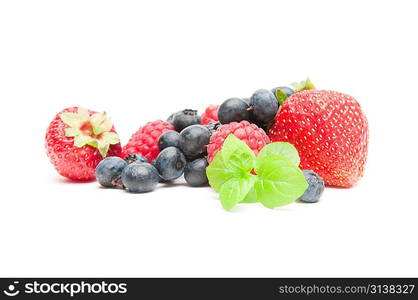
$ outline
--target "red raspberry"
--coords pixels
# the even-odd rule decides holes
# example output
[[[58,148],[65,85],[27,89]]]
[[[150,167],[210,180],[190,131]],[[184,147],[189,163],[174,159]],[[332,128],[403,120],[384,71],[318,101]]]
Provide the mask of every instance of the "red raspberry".
[[[140,154],[144,156],[148,159],[150,163],[157,157],[159,153],[158,144],[158,140],[161,135],[166,131],[175,129],[170,123],[160,120],[156,120],[158,121],[149,122],[144,126],[139,128],[137,132],[132,135],[128,143],[123,148],[123,153],[124,157],[131,154]]]
[[[219,106],[217,105],[209,105],[201,116],[201,124],[205,125],[210,123],[219,121],[218,118],[218,112]]]
[[[264,131],[256,125],[252,124],[247,121],[242,121],[240,122],[233,122],[220,126],[216,132],[212,136],[209,143],[208,148],[208,161],[211,162],[218,151],[221,149],[225,139],[226,139],[229,134],[234,134],[238,138],[246,143],[254,152],[257,155],[260,150],[266,145],[270,143],[270,139]]]

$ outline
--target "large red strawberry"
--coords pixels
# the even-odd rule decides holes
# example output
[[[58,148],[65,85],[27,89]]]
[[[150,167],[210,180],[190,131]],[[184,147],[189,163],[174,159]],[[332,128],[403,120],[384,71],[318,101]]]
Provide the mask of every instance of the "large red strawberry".
[[[168,130],[174,130],[174,127],[170,123],[160,120],[156,120],[158,121],[149,122],[142,127],[139,128],[131,137],[129,141],[123,148],[123,157],[132,154],[140,154],[146,157],[150,162],[157,157],[159,153],[158,144],[158,140],[162,133]]]
[[[368,141],[368,124],[359,104],[353,97],[336,91],[316,90],[305,90],[296,93],[289,97],[281,107],[269,132],[269,136],[272,141],[284,141],[292,143],[298,150],[301,159],[300,168],[305,169],[310,169],[318,173],[328,186],[351,187],[362,177],[367,157]]]
[[[58,173],[65,177],[75,180],[85,181],[95,179],[95,166],[106,156],[121,156],[121,147],[118,136],[112,123],[105,113],[97,113],[93,111],[75,107],[65,109],[56,115],[47,129],[45,143],[47,154]]]

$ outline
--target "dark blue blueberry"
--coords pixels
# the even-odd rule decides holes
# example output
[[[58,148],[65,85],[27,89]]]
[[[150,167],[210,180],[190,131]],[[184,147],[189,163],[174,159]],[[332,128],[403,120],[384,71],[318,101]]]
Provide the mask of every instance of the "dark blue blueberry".
[[[183,173],[187,162],[184,155],[178,148],[172,147],[168,147],[160,152],[156,159],[155,166],[159,174],[163,180],[168,181],[176,179],[180,177]]]
[[[159,182],[161,183],[165,183],[170,182],[165,180],[164,180],[159,174]],[[156,159],[152,160],[151,164],[155,167],[156,167]]]
[[[255,92],[251,97],[250,101],[251,113],[251,117],[254,122],[260,125],[264,124],[268,124],[275,116],[279,108],[279,104],[276,98],[271,91],[264,89],[260,89]]]
[[[130,192],[136,193],[140,193],[149,192],[155,189],[159,181],[159,177],[157,169],[149,163],[134,163],[128,165],[123,171],[121,176],[122,182],[125,188]]]
[[[218,117],[219,121],[223,124],[227,124],[233,122],[239,122],[243,120],[249,120],[250,118],[249,105],[243,99],[239,98],[230,98],[223,102],[220,106],[218,112]]]
[[[160,151],[161,151],[166,148],[171,147],[178,147],[179,140],[179,136],[180,136],[178,132],[173,130],[170,130],[165,132],[159,137],[158,142],[158,146]]]
[[[194,187],[203,186],[208,184],[208,179],[206,173],[206,169],[208,165],[206,158],[200,158],[188,163],[184,171],[184,177],[186,181],[190,186]]]
[[[124,169],[128,164],[128,163],[119,157],[109,157],[104,159],[100,162],[96,168],[96,179],[102,186],[107,187],[116,187],[117,185],[116,181],[120,178],[121,174]]]
[[[180,136],[179,143],[179,147],[183,152],[185,156],[189,159],[193,159],[206,154],[207,152],[207,146],[209,142],[211,134],[210,130],[206,126],[200,125],[193,125],[188,127],[181,131]]]
[[[299,198],[301,201],[311,203],[318,202],[325,188],[324,183],[322,179],[318,174],[311,170],[303,170],[303,173],[305,178],[309,185],[307,189],[303,195]]]
[[[167,119],[166,121],[172,125],[173,125],[174,117],[177,113],[180,113],[178,112],[171,114]]]
[[[197,124],[201,124],[201,119],[200,115],[198,115],[196,110],[189,109],[185,109],[185,110],[178,112],[173,115],[172,122],[173,127],[174,126],[175,130],[179,132],[185,128],[192,125]]]
[[[147,158],[139,154],[129,154],[125,159],[125,161],[129,164],[136,162],[134,163],[147,163],[149,162]]]
[[[276,91],[280,90],[279,91],[283,92],[286,96],[286,97],[290,97],[294,92],[295,91],[291,88],[283,86],[279,87],[277,87],[272,89],[271,91],[277,98]]]

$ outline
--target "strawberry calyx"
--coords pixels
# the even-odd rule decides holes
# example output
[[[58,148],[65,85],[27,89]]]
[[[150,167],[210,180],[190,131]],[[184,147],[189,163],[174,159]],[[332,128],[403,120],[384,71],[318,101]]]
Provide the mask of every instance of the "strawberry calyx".
[[[282,90],[278,88],[278,89],[275,90],[274,93],[275,96],[280,105],[281,105],[286,101],[288,97],[286,93]]]
[[[79,107],[77,113],[64,112],[60,114],[61,120],[69,127],[64,130],[67,137],[74,137],[74,145],[79,148],[88,145],[99,150],[102,157],[106,157],[110,145],[118,144],[120,141],[119,136],[111,130],[113,126],[112,122],[105,112],[99,113],[89,114],[88,110]]]
[[[310,79],[308,77],[305,81],[297,82],[295,82],[291,84],[294,88],[295,92],[299,92],[305,90],[309,90],[316,89],[314,85]]]

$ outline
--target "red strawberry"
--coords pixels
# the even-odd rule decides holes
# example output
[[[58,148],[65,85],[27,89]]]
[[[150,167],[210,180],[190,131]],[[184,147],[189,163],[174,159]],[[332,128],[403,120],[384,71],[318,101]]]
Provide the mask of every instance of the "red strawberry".
[[[132,135],[128,143],[124,146],[123,151],[123,155],[126,156],[132,154],[140,154],[146,157],[150,162],[157,157],[159,153],[158,144],[158,140],[162,133],[169,130],[174,130],[174,127],[169,123],[164,121],[158,120],[159,121],[150,122],[145,125],[137,130],[137,132]]]
[[[219,107],[218,105],[209,105],[204,112],[201,117],[201,124],[206,125],[212,122],[216,122],[219,121],[217,116]]]
[[[246,143],[254,152],[256,154],[267,144],[271,141],[265,132],[255,124],[251,124],[245,120],[240,122],[232,122],[228,124],[221,125],[211,137],[210,142],[208,146],[208,161],[211,162],[215,156],[217,152],[221,149],[225,139],[231,134],[234,134],[238,138]]]
[[[272,141],[284,141],[292,143],[298,150],[301,159],[300,168],[305,169],[311,169],[320,175],[328,186],[351,187],[362,177],[367,157],[368,139],[368,124],[359,104],[352,96],[333,91],[317,90],[305,90],[296,93],[289,97],[281,107],[273,125],[269,131],[269,136]]]
[[[65,109],[56,115],[47,130],[45,143],[47,154],[58,173],[65,177],[75,180],[85,181],[95,179],[95,167],[105,156],[121,156],[121,147],[118,136],[110,120],[105,113],[100,113],[75,107]]]

